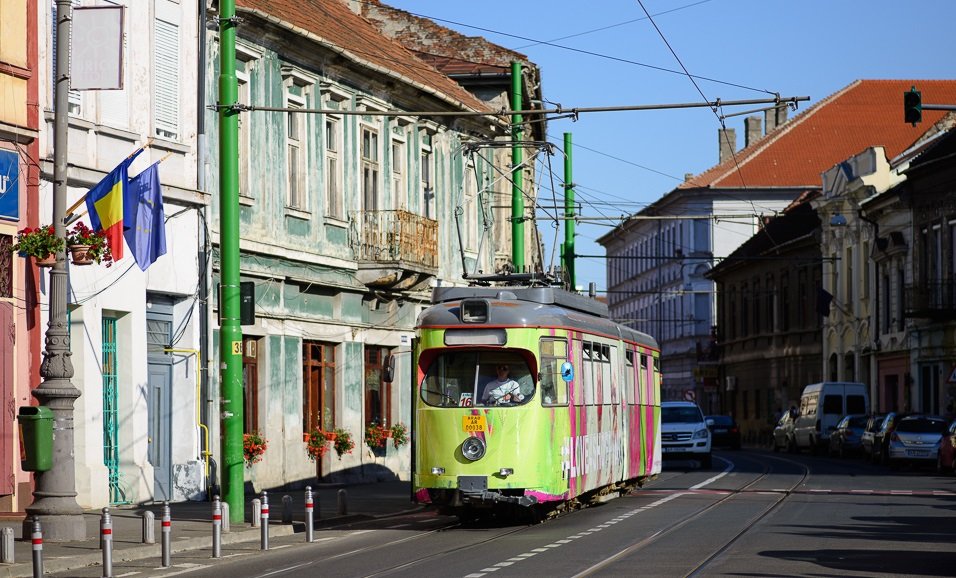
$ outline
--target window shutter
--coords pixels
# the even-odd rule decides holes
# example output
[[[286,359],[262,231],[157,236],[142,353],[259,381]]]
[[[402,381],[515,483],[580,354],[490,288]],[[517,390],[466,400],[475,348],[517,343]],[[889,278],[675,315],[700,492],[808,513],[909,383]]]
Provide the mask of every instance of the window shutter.
[[[179,136],[179,95],[180,91],[179,62],[179,26],[157,18],[155,23],[154,68],[154,90],[155,98],[154,111],[155,135],[176,140]]]

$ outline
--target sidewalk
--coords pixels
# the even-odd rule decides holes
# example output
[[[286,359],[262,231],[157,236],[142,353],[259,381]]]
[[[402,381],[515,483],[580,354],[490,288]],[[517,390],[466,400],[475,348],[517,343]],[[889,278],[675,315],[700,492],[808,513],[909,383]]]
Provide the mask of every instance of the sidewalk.
[[[360,485],[320,484],[313,486],[314,512],[315,529],[327,528],[353,521],[392,516],[419,509],[410,499],[409,482],[392,481]],[[162,504],[143,506],[116,506],[110,508],[113,526],[113,562],[150,558],[161,559],[161,526]],[[85,511],[88,539],[81,542],[43,543],[44,573],[54,573],[101,564],[102,554],[99,545],[99,526],[102,510]],[[172,520],[171,553],[212,548],[212,502],[185,502],[170,504]],[[304,490],[269,492],[270,518],[270,537],[287,536],[305,529]],[[14,521],[0,521],[0,526],[13,527],[16,536],[14,564],[0,564],[0,578],[32,577],[32,544],[21,540],[22,523]],[[222,534],[222,545],[260,540],[260,528],[251,526],[251,500],[260,496],[246,495],[246,523],[231,525],[230,532]],[[142,544],[142,512],[151,510],[155,516],[154,529],[156,544]],[[282,524],[284,495],[292,497],[292,524]],[[341,516],[338,511],[338,491],[344,488],[347,496],[347,513]]]

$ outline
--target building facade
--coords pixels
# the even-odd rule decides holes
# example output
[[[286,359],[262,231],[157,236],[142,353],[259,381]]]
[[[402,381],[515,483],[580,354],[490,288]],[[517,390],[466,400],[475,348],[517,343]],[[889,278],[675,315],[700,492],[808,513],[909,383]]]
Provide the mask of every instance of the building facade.
[[[196,39],[200,27],[197,1],[158,0],[148,3],[114,2],[124,7],[124,64],[121,90],[72,90],[67,103],[53,103],[56,5],[48,2],[37,5],[41,88],[38,99],[42,115],[40,145],[39,223],[52,222],[54,120],[57,114],[69,114],[68,157],[68,205],[78,202],[70,221],[90,223],[83,200],[85,193],[132,153],[145,147],[128,169],[131,177],[158,161],[166,220],[167,253],[142,272],[128,249],[114,264],[68,265],[69,285],[67,300],[75,387],[82,392],[74,407],[77,502],[84,507],[204,497],[208,479],[204,456],[206,449],[196,393],[205,373],[202,331],[205,291],[201,270],[209,254],[204,250],[207,197],[200,189],[197,100],[200,46]],[[40,282],[41,328],[46,328],[47,283]],[[79,2],[76,9],[100,4],[93,2]],[[74,26],[73,36],[90,33]]]
[[[37,4],[35,0],[13,0],[0,4],[0,19],[4,33],[0,35],[0,512],[22,511],[30,502],[30,477],[20,469],[19,443],[15,417],[18,406],[31,404],[30,392],[39,382],[39,354],[41,341],[39,292],[43,281],[32,259],[24,259],[10,252],[18,231],[39,225],[39,110],[36,105],[39,83],[39,69],[37,47]]]
[[[248,480],[257,488],[306,484],[316,479],[362,481],[409,477],[408,447],[371,448],[362,441],[367,426],[409,424],[412,386],[410,346],[416,320],[435,286],[467,283],[467,278],[508,269],[500,229],[512,226],[499,201],[511,160],[491,146],[508,134],[508,124],[493,116],[486,104],[372,26],[341,0],[290,2],[239,0],[236,11],[245,21],[238,31],[236,71],[241,103],[283,110],[242,112],[239,131],[240,275],[255,288],[256,321],[244,327],[244,431],[261,433],[269,443],[262,461],[246,469]],[[304,439],[312,430],[346,429],[356,443],[353,451],[340,456],[332,451],[314,462],[308,458]],[[218,68],[217,33],[209,32],[208,103],[213,105]],[[211,162],[207,174],[211,187],[218,187],[218,166]],[[464,113],[460,118],[412,113],[431,111]],[[215,378],[209,390],[213,408],[219,406]],[[214,242],[220,237],[216,218],[212,222]],[[218,147],[217,136],[210,135],[210,148]],[[207,123],[215,123],[215,112],[207,113]],[[321,111],[295,113],[296,108]]]

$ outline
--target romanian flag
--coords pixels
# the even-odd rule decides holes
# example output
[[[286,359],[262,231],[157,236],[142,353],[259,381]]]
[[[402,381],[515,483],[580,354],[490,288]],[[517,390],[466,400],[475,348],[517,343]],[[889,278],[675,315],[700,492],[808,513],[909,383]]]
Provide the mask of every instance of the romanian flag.
[[[141,149],[122,162],[107,175],[86,194],[86,203],[92,226],[95,231],[104,231],[114,259],[118,261],[123,258],[124,218],[124,196],[126,192],[128,179],[128,167],[143,149]]]

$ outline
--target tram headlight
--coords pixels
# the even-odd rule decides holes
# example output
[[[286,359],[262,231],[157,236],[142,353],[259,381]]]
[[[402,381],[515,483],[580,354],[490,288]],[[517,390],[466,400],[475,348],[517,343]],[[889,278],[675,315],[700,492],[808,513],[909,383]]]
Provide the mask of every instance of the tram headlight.
[[[480,459],[485,455],[486,447],[484,441],[476,437],[468,437],[463,443],[461,447],[462,453],[467,460],[476,461]]]

